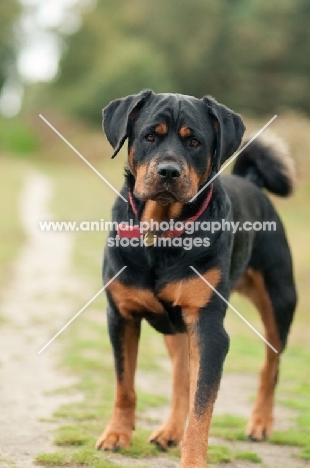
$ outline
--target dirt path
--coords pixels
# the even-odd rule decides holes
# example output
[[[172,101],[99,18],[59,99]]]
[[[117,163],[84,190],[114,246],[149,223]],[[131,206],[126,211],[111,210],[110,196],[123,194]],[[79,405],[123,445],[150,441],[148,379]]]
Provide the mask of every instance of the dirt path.
[[[66,233],[44,233],[39,230],[38,221],[50,218],[48,207],[53,191],[51,180],[40,173],[30,172],[26,177],[20,200],[19,213],[22,224],[27,236],[25,244],[15,264],[11,283],[2,296],[1,311],[0,316],[5,320],[1,325],[0,358],[0,468],[15,466],[19,468],[29,468],[33,466],[33,459],[36,454],[55,450],[51,443],[53,424],[39,421],[43,418],[48,418],[57,407],[69,399],[52,394],[53,390],[71,384],[72,380],[55,370],[57,342],[38,356],[38,351],[67,320],[73,312],[68,300],[64,299],[64,294],[77,289],[77,285],[70,280],[70,259],[73,242],[72,234]]]

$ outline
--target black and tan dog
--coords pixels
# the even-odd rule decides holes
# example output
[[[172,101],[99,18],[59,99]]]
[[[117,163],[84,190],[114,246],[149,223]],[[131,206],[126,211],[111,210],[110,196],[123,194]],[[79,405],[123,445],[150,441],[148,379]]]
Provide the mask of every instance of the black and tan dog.
[[[272,431],[274,393],[278,372],[279,357],[285,346],[296,303],[296,298],[290,253],[282,224],[263,188],[281,196],[290,195],[293,183],[293,162],[283,154],[278,143],[270,143],[264,138],[257,139],[238,156],[232,175],[218,177],[201,192],[201,188],[214,177],[223,162],[229,158],[240,145],[245,128],[240,116],[208,96],[201,99],[177,94],[157,94],[147,90],[112,102],[104,110],[104,131],[114,150],[113,158],[128,138],[128,169],[121,193],[129,202],[117,199],[113,208],[113,221],[120,223],[134,220],[134,224],[149,220],[217,221],[252,222],[275,221],[276,232],[238,229],[234,234],[227,229],[209,233],[209,248],[195,241],[190,250],[175,246],[141,245],[137,247],[106,246],[104,263],[104,281],[108,282],[124,266],[128,267],[107,287],[109,332],[114,352],[116,376],[116,396],[112,418],[97,443],[97,449],[114,450],[130,445],[135,422],[136,397],[134,383],[141,319],[145,319],[163,335],[173,364],[173,392],[171,412],[165,424],[151,436],[150,440],[163,448],[182,442],[181,468],[205,468],[209,427],[221,377],[224,360],[229,347],[229,339],[223,325],[227,304],[189,267],[193,266],[226,300],[235,289],[250,298],[257,308],[264,324],[266,339],[279,353],[266,346],[266,359],[261,371],[258,394],[246,432],[252,439],[261,440]],[[185,236],[193,239],[206,237],[199,230]],[[168,236],[183,238],[185,233],[176,233],[172,228]],[[109,233],[112,240],[118,233],[116,228]],[[183,436],[187,416],[188,425]]]

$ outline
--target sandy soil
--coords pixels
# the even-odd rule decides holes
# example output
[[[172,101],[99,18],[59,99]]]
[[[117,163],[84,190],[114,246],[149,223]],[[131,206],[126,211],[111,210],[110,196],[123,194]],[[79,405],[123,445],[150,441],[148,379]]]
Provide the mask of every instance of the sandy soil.
[[[33,466],[33,458],[37,453],[53,451],[51,443],[53,425],[45,422],[40,422],[40,418],[48,418],[59,405],[69,399],[51,394],[55,389],[71,384],[72,380],[55,369],[57,358],[55,352],[59,348],[56,341],[39,356],[38,351],[73,314],[74,309],[63,294],[77,289],[77,285],[72,282],[70,270],[70,259],[73,240],[69,233],[44,233],[39,230],[38,221],[50,218],[48,206],[53,190],[52,183],[47,177],[35,172],[26,175],[19,206],[20,218],[27,237],[25,244],[14,266],[11,280],[7,289],[3,292],[0,316],[5,320],[1,324],[0,359],[0,468],[9,467],[12,461],[19,468],[29,468]],[[74,395],[69,401],[79,397]]]

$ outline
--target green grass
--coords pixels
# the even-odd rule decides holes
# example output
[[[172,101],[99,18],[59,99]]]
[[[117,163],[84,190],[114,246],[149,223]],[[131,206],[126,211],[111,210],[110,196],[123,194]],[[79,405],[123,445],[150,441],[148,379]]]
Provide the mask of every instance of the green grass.
[[[44,466],[58,467],[62,466],[79,467],[84,466],[90,468],[117,468],[124,465],[113,462],[109,460],[109,455],[88,449],[83,449],[77,450],[76,449],[69,451],[63,451],[47,454],[38,454],[35,460],[36,463]],[[122,455],[133,458],[133,464],[135,458],[143,458],[146,464],[143,468],[148,468],[147,459],[158,455],[158,449],[150,444],[146,445],[141,438],[143,434],[134,438],[134,443],[129,449],[118,452]],[[214,445],[209,447],[209,463],[215,464],[220,463],[227,463],[239,458],[243,458],[256,463],[255,453],[246,453],[247,458],[241,454],[237,454],[234,456],[229,448],[221,445]],[[178,449],[173,449],[174,454],[179,454]],[[126,468],[130,468],[135,465],[126,465]],[[168,456],[160,452],[160,456]]]
[[[40,454],[36,456],[35,462],[40,465],[54,467],[60,467],[67,466],[73,468],[85,467],[94,468],[118,468],[121,466],[110,461],[109,461],[107,457],[103,454],[87,449],[82,449],[84,450],[63,451],[55,453],[45,454]],[[130,466],[126,467],[130,468]]]
[[[154,444],[148,443],[149,432],[143,429],[139,429],[134,432],[132,444],[127,448],[119,451],[121,452],[119,453],[129,456],[133,458],[141,458],[153,456],[157,456],[162,451],[158,448]]]
[[[212,418],[211,431],[211,435],[217,437],[225,439],[231,441],[242,441],[247,440],[245,433],[246,419],[237,416],[231,415],[225,415],[221,416],[215,416]]]
[[[83,432],[82,427],[72,426],[68,425],[66,426],[61,426],[57,432],[57,434],[54,439],[55,445],[60,446],[81,446],[86,445],[91,441]]]
[[[253,463],[261,463],[262,461],[262,460],[256,453],[247,451],[243,451],[245,452],[237,452],[235,453],[235,457],[236,459],[245,460],[249,461]]]
[[[310,460],[310,448],[309,446],[305,448],[301,451],[300,455],[300,458],[307,460]]]
[[[19,117],[12,119],[8,119],[4,117],[0,117],[0,151],[24,157],[32,154],[39,149],[39,138],[35,130],[23,119]]]
[[[271,442],[278,445],[283,445],[298,446],[303,447],[310,448],[309,439],[310,431],[302,431],[301,427],[297,428],[299,429],[293,430],[292,429],[288,430],[279,432],[278,431],[274,432],[270,439]]]
[[[219,463],[227,463],[233,461],[234,458],[230,449],[227,447],[223,445],[211,445],[208,452],[208,463],[214,464]]]

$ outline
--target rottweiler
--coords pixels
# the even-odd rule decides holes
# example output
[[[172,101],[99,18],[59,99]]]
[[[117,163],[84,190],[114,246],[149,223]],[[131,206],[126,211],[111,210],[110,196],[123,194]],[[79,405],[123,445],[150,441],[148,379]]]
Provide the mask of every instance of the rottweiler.
[[[264,189],[280,196],[290,196],[294,185],[294,164],[277,138],[262,134],[238,155],[231,175],[216,176],[222,164],[240,147],[245,128],[240,116],[210,96],[200,98],[177,94],[157,94],[149,89],[140,93],[112,101],[103,111],[103,128],[116,156],[128,138],[128,166],[125,172],[125,182],[113,207],[113,224],[105,250],[103,272],[104,283],[108,282],[125,266],[124,270],[107,287],[108,308],[107,312],[109,336],[113,347],[116,377],[116,393],[113,414],[107,427],[97,442],[97,449],[113,450],[130,445],[135,424],[136,396],[134,382],[141,322],[144,318],[158,331],[162,333],[172,361],[172,405],[167,421],[151,435],[150,441],[164,449],[182,442],[180,468],[205,468],[209,429],[214,404],[218,392],[224,361],[229,348],[229,338],[223,324],[230,293],[235,290],[247,296],[257,308],[262,320],[267,341],[265,361],[261,369],[258,393],[246,431],[252,440],[262,440],[272,432],[274,392],[278,374],[280,356],[285,347],[297,300],[290,251],[282,223]],[[277,229],[258,229],[265,222],[273,222]],[[209,222],[219,222],[222,228],[205,230]],[[195,229],[187,231],[177,226],[176,221],[186,226],[194,225]],[[239,228],[232,230],[227,224],[238,223]],[[145,225],[151,226],[145,233]]]

